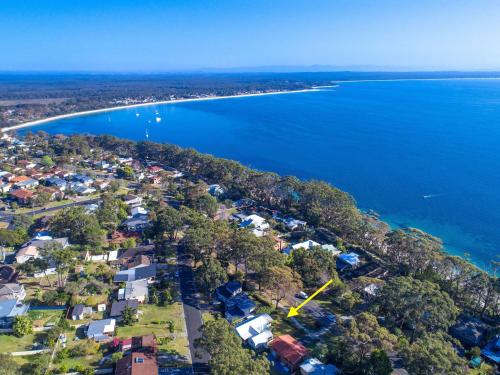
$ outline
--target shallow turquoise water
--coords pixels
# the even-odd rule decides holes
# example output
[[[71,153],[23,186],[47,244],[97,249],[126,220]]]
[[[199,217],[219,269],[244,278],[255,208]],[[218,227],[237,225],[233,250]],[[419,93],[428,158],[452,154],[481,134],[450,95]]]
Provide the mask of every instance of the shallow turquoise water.
[[[37,127],[51,133],[105,133],[137,140],[146,139],[146,129],[150,140],[187,146],[219,156],[238,160],[251,167],[307,178],[324,179],[351,193],[362,208],[375,210],[395,226],[415,226],[443,238],[448,250],[456,254],[470,253],[474,262],[485,268],[500,251],[500,80],[431,80],[421,81],[352,82],[314,92],[186,103],[131,109],[58,121]],[[157,124],[155,110],[162,119]]]

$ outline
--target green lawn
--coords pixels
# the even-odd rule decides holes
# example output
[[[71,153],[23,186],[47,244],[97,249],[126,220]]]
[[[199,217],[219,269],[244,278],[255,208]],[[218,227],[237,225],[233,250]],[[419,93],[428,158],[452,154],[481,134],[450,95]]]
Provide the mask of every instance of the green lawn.
[[[292,325],[287,317],[285,312],[281,310],[275,310],[271,315],[272,319],[273,317],[272,328],[273,336],[276,337],[281,335],[288,334],[298,339],[303,335],[303,331],[299,329]]]
[[[76,365],[81,365],[85,367],[93,366],[97,366],[99,362],[102,358],[102,352],[95,353],[97,354],[81,357],[67,358],[62,360],[59,362],[54,363],[53,367],[57,369],[63,366],[69,369],[74,369]],[[79,345],[84,340],[75,340],[75,330],[70,332],[66,332],[67,340],[67,348],[71,349]]]
[[[60,319],[66,312],[62,310],[30,310],[28,314],[33,320],[34,327],[55,326]]]
[[[49,208],[58,207],[73,202],[73,200],[67,199],[59,201],[53,201],[46,204],[42,207],[37,207],[33,208],[29,207],[23,207],[18,209],[14,211],[14,214],[25,214],[29,213],[33,211],[37,211],[43,208]]]
[[[175,303],[169,306],[141,305],[139,308],[143,313],[138,322],[132,326],[118,326],[116,336],[120,338],[125,338],[153,333],[160,339],[167,338],[163,344],[158,346],[160,350],[175,351],[182,355],[187,355],[189,348],[187,338],[184,334],[184,327],[182,305],[181,303]],[[170,333],[165,322],[169,320],[174,321],[174,332]]]
[[[29,335],[19,338],[13,335],[9,334],[0,334],[0,352],[5,353],[31,350],[33,345],[37,340],[38,334],[33,334]]]

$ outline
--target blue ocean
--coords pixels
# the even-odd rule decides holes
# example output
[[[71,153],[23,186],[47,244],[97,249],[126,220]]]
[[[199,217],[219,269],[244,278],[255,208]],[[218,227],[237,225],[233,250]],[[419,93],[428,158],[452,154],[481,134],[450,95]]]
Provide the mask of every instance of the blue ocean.
[[[144,140],[148,136],[151,141],[173,143],[222,157],[235,159],[252,168],[297,176],[306,179],[323,179],[352,194],[362,209],[373,209],[394,227],[414,226],[442,238],[448,252],[459,255],[468,254],[472,261],[483,268],[488,268],[491,260],[500,256],[500,80],[476,79],[472,80],[419,80],[344,82],[337,86],[310,92],[184,103],[130,109],[57,121],[30,129],[64,134],[83,133],[110,134],[135,140]]]

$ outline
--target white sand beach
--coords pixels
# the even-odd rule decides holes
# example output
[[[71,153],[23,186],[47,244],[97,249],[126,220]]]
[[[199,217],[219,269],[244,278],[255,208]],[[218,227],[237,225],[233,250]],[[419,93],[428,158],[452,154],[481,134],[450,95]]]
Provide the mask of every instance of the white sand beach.
[[[115,111],[124,109],[149,106],[173,104],[177,104],[181,103],[213,100],[228,99],[251,97],[270,95],[287,94],[308,92],[320,90],[316,87],[314,88],[297,90],[283,91],[274,91],[262,93],[246,94],[222,96],[216,96],[196,98],[182,99],[132,104],[128,105],[104,108],[100,109],[78,112],[61,115],[28,122],[8,127],[1,128],[1,132],[7,132],[29,127],[33,127],[39,125],[58,120],[107,112]]]

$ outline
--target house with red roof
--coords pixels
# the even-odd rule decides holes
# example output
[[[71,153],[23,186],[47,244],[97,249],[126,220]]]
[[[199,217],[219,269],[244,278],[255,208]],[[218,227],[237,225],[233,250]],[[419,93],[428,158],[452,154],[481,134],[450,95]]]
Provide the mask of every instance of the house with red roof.
[[[10,197],[20,203],[24,205],[29,203],[32,199],[34,194],[32,191],[25,189],[18,189],[10,192]]]
[[[307,358],[309,354],[309,350],[296,339],[289,335],[283,335],[276,338],[269,343],[269,347],[273,356],[292,372],[296,371],[299,367],[302,362]]]

